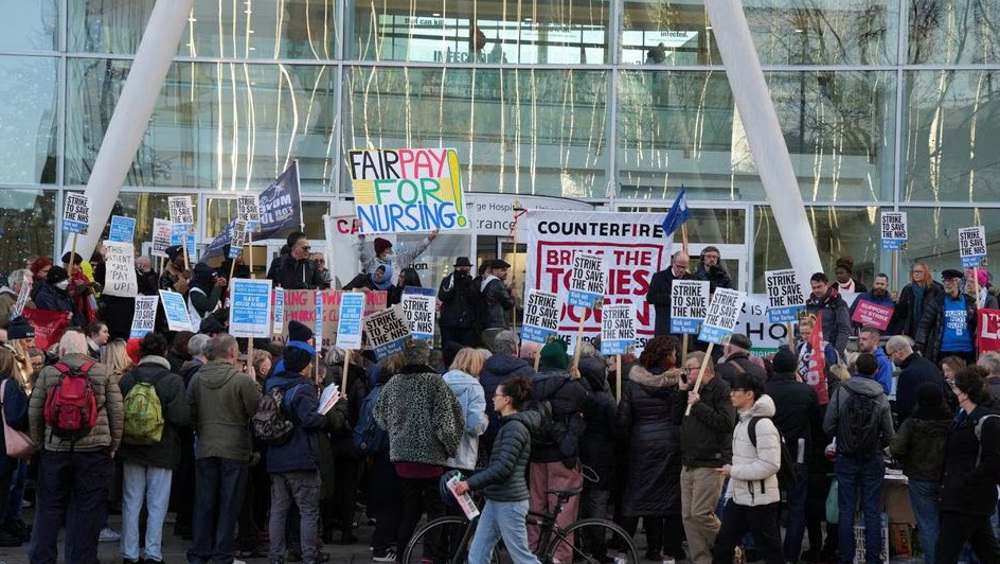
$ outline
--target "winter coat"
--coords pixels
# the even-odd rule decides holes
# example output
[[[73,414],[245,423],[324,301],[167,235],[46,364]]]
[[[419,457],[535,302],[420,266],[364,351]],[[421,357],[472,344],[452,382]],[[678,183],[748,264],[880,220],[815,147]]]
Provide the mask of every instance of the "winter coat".
[[[123,460],[135,464],[150,467],[173,469],[177,468],[181,461],[181,440],[179,428],[188,426],[190,419],[190,410],[183,381],[180,376],[170,371],[168,362],[162,356],[147,356],[141,359],[138,366],[123,376],[119,384],[123,398],[127,398],[130,391],[140,382],[152,383],[160,403],[164,426],[160,440],[157,444],[144,445],[122,444],[120,451]]]
[[[909,356],[899,365],[900,371],[897,382],[895,406],[899,421],[903,422],[916,407],[917,399],[916,393],[920,386],[926,383],[933,383],[939,385],[944,392],[945,384],[943,372],[932,362],[918,353],[914,353]]]
[[[452,369],[443,376],[444,381],[459,401],[464,417],[465,424],[456,456],[449,458],[446,462],[447,467],[465,470],[475,470],[478,457],[479,436],[486,430],[489,421],[486,415],[487,406],[482,386],[474,377],[462,371]]]
[[[579,450],[581,462],[592,470],[596,476],[596,481],[584,481],[584,489],[610,490],[614,483],[617,462],[615,451],[618,446],[617,437],[617,412],[618,406],[608,386],[606,368],[603,359],[593,358],[581,358],[579,365],[581,381],[588,390],[589,399],[584,410],[584,420],[586,427],[581,437]]]
[[[411,245],[394,245],[392,254],[388,256],[388,260],[376,256],[373,245],[368,245],[364,236],[360,235],[353,246],[357,253],[362,267],[362,271],[368,273],[374,272],[380,264],[392,265],[392,272],[397,273],[414,262],[430,245],[430,240],[426,237],[419,242]]]
[[[441,466],[457,453],[465,425],[461,404],[441,377],[430,366],[406,365],[401,372],[386,383],[374,408],[374,417],[377,424],[388,432],[390,447],[390,459],[394,462],[411,462]]]
[[[704,383],[699,393],[701,399],[693,405],[689,416],[685,416],[688,392],[683,390],[676,397],[676,408],[672,411],[681,423],[681,451],[683,466],[690,468],[718,468],[730,463],[732,456],[732,434],[737,417],[730,398],[730,385],[716,375],[708,383]],[[688,384],[693,388],[693,381]]]
[[[479,380],[484,392],[484,396],[491,400],[499,385],[511,376],[519,376],[531,379],[536,375],[533,367],[523,359],[510,354],[494,354],[485,361]],[[488,455],[491,451],[492,445],[499,428],[499,414],[492,409],[490,404],[487,414],[489,421],[486,431],[480,436],[479,449]]]
[[[342,400],[346,400],[346,406],[342,420],[333,414],[340,409],[331,410],[327,415],[327,428],[333,455],[339,460],[346,458],[355,458],[360,460],[363,456],[356,450],[353,440],[353,430],[359,421],[362,402],[369,392],[369,384],[363,368],[354,364],[348,365],[347,391],[340,390]],[[343,366],[342,362],[328,366],[323,383],[323,388],[332,384],[342,385]],[[335,408],[341,406],[339,401]]]
[[[587,390],[579,380],[571,377],[568,372],[560,370],[541,370],[532,380],[531,399],[535,402],[548,401],[551,407],[552,420],[565,426],[565,432],[562,437],[555,437],[556,444],[534,441],[531,456],[531,462],[551,462],[562,461],[568,467],[575,467],[579,457],[579,440],[585,430],[585,422],[582,415],[588,400]]]
[[[681,433],[674,410],[680,407],[675,397],[679,395],[678,385],[680,370],[670,370],[660,374],[653,374],[637,363],[631,367],[618,412],[619,435],[628,446],[626,482],[622,499],[622,515],[627,517],[680,515]]]
[[[654,306],[655,316],[655,336],[670,335],[670,313],[672,282],[676,279],[688,280],[693,279],[692,275],[685,273],[678,278],[674,276],[672,267],[656,272],[652,277],[646,297],[646,301]]]
[[[961,422],[952,426],[947,441],[939,509],[942,513],[947,512],[986,516],[991,515],[997,510],[997,478],[1000,474],[1000,418],[992,418],[984,422],[981,432],[981,440],[976,437],[975,428],[980,418],[994,411],[992,406],[980,405]],[[983,452],[979,457],[980,446]]]
[[[483,329],[509,329],[511,320],[510,312],[515,306],[515,301],[501,280],[492,277],[485,285],[481,292],[485,310],[485,317],[483,324]]]
[[[267,453],[267,472],[272,473],[279,473],[301,471],[315,471],[320,469],[320,440],[326,437],[323,432],[325,423],[324,416],[317,412],[319,395],[319,391],[312,380],[294,372],[284,371],[267,379],[265,383],[265,394],[273,388],[278,388],[284,391],[281,409],[287,420],[294,424],[290,439],[283,444],[269,446]]]
[[[443,279],[440,284],[437,298],[441,301],[439,323],[442,328],[471,329],[477,325],[477,319],[478,303],[480,299],[480,293],[474,285],[472,277],[467,273],[460,271],[456,271]]]
[[[935,411],[918,409],[912,416],[903,422],[894,438],[890,448],[893,457],[902,463],[904,474],[910,479],[939,482],[944,471],[945,453],[949,435],[953,422],[953,417],[949,411],[943,408]]]
[[[848,411],[850,394],[861,394],[874,398],[880,411],[879,418],[881,425],[879,449],[889,445],[893,439],[894,433],[893,425],[889,403],[881,385],[875,380],[862,376],[856,376],[841,383],[835,392],[827,408],[824,419],[823,428],[828,437],[836,437],[837,443],[837,454],[853,458],[857,445],[848,425],[849,420]]]
[[[281,256],[273,262],[267,276],[275,285],[288,290],[311,289],[324,289],[328,287],[314,261],[308,259],[298,260],[288,254]]]
[[[822,325],[823,337],[834,345],[835,350],[843,355],[851,333],[851,325],[848,307],[836,289],[830,288],[824,296],[818,299],[810,295],[806,301],[806,310],[811,314],[822,317]]]
[[[93,387],[97,411],[96,422],[90,433],[74,442],[52,436],[44,417],[44,408],[49,392],[59,384],[61,372],[53,365],[47,366],[41,370],[36,380],[30,397],[29,408],[29,417],[30,435],[36,444],[49,451],[93,451],[107,449],[118,452],[123,430],[123,399],[118,383],[108,374],[106,366],[96,362],[89,370],[87,375]],[[92,359],[82,354],[68,354],[58,360],[71,368],[77,370]]]
[[[531,435],[537,431],[541,418],[539,413],[532,411],[523,411],[501,418],[497,435],[487,468],[472,475],[468,480],[469,488],[475,490],[483,490],[487,500],[506,502],[529,500],[528,484],[525,477],[531,449]]]
[[[762,366],[755,363],[751,360],[748,352],[742,351],[735,351],[727,357],[725,361],[720,363],[715,366],[715,372],[717,377],[722,377],[731,387],[736,378],[742,374],[746,374],[757,377],[762,383],[767,381],[767,372]]]
[[[72,298],[67,291],[58,289],[54,285],[44,281],[39,288],[33,298],[37,309],[51,311],[70,312],[72,316],[70,324],[77,327],[82,327],[83,324],[82,317],[74,306]]]
[[[942,291],[934,295],[933,299],[924,298],[924,314],[919,322],[914,340],[918,346],[922,347],[923,355],[935,360],[941,351],[942,342],[945,326],[945,305],[946,293]],[[965,294],[959,294],[965,303],[966,313],[966,326],[971,336],[971,341],[974,347],[977,323],[977,312],[975,299]]]
[[[754,417],[772,418],[775,414],[775,405],[770,397],[765,394],[758,398],[751,408],[739,413],[739,420],[733,433],[732,457],[729,485],[726,494],[726,499],[732,499],[735,504],[746,506],[761,506],[779,502],[781,497],[777,477],[781,462],[781,438],[772,419],[759,419],[755,425],[756,447],[752,443],[749,434],[749,422]]]
[[[852,320],[852,328],[856,330],[862,328],[862,324],[853,320],[854,314],[861,300],[877,305],[893,308],[893,314],[885,331],[883,331],[883,335],[887,336],[891,336],[899,334],[899,325],[895,310],[896,304],[888,293],[883,298],[875,298],[872,289],[864,293],[859,294],[857,298],[849,308],[849,315]]]
[[[188,389],[188,400],[191,407],[191,425],[197,436],[197,459],[215,457],[248,462],[252,452],[251,437],[248,424],[255,412],[262,393],[252,378],[224,361],[214,360],[201,367],[191,380]]]
[[[892,322],[898,325],[901,334],[906,335],[915,340],[918,326],[927,308],[927,304],[937,295],[944,292],[943,287],[939,282],[934,281],[925,289],[920,311],[915,311],[916,301],[915,303],[914,283],[912,282],[903,287],[899,294],[897,303]]]
[[[724,267],[720,264],[707,271],[703,262],[698,265],[694,275],[694,279],[705,281],[709,281],[713,290],[719,288],[732,288],[732,282],[729,274]]]
[[[771,399],[775,406],[774,422],[784,438],[789,451],[796,460],[799,458],[798,449],[799,439],[804,439],[804,450],[802,457],[803,461],[812,459],[810,455],[826,444],[822,432],[822,414],[817,393],[812,386],[797,381],[793,373],[776,373],[765,386],[765,392]]]

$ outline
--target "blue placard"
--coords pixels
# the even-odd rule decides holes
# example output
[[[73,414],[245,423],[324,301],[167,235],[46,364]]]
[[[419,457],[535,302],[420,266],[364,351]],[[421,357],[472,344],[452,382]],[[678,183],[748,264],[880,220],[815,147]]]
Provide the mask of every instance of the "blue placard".
[[[270,304],[271,290],[271,280],[234,279],[232,283],[232,296],[230,308],[230,322],[229,333],[235,337],[262,338],[270,337],[271,331]]]
[[[603,302],[604,298],[603,294],[574,290],[570,290],[567,299],[567,304],[571,306],[584,307],[582,308],[593,309]]]
[[[314,331],[315,337],[314,336],[317,350],[321,348],[323,340],[324,323],[323,314],[323,295],[322,291],[317,291],[315,298],[315,327]]]
[[[881,239],[881,248],[885,250],[904,250],[907,240],[905,239]]]
[[[109,240],[113,242],[118,242],[133,243],[136,224],[136,219],[122,216],[112,216],[109,234]]]
[[[192,330],[191,320],[187,306],[182,295],[178,293],[164,290],[160,290],[160,296],[168,326],[171,331],[177,331]]]
[[[364,312],[365,293],[342,292],[337,335],[337,347],[354,350],[361,348],[362,336],[362,320]]]
[[[273,321],[273,334],[277,334],[280,335],[284,329],[284,290],[279,288],[274,290]]]
[[[796,305],[792,306],[788,306],[768,309],[768,314],[769,322],[774,323],[779,323],[794,322],[798,321],[798,314],[805,309],[805,305]]]
[[[235,246],[231,246],[229,251],[228,258],[234,260],[240,256],[242,252],[242,247]]]
[[[703,325],[698,337],[698,340],[717,344],[722,344],[723,340],[730,334],[730,332],[722,328]]]
[[[602,340],[600,353],[603,355],[616,355],[628,353],[628,347],[635,344],[634,340],[612,340],[606,341]]]
[[[965,256],[961,258],[962,266],[964,268],[974,268],[982,266],[983,259],[984,261],[987,255],[983,254],[981,255],[975,255]]]
[[[191,228],[194,225],[188,224],[172,224],[171,239],[171,246],[182,245],[182,240],[185,240],[187,245],[189,258],[190,262],[194,260],[196,255],[195,239],[194,234],[190,233]]]
[[[413,286],[406,286],[403,290],[403,294],[412,294],[428,296],[435,296],[436,292],[434,288]]]
[[[522,341],[544,344],[548,342],[556,333],[556,331],[540,327],[526,325],[522,325],[521,330],[521,337]]]
[[[700,328],[703,318],[685,318],[671,317],[670,322],[670,333],[677,334],[695,334],[699,333]]]
[[[65,232],[76,234],[86,234],[88,226],[87,223],[65,220],[63,222],[63,228]]]

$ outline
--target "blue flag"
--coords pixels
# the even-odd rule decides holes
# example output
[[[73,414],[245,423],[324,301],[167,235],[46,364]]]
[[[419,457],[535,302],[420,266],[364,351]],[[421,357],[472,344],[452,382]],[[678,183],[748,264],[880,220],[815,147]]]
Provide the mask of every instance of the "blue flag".
[[[678,196],[672,205],[665,219],[662,224],[665,233],[669,235],[678,230],[682,224],[686,222],[690,217],[690,211],[687,204],[686,197],[686,190],[682,187]]]

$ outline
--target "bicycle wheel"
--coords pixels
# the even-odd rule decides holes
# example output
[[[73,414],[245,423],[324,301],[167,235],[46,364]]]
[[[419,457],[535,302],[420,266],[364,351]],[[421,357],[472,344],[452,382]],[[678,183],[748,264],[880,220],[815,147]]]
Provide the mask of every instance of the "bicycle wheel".
[[[444,516],[428,522],[415,531],[404,551],[401,560],[402,564],[420,564],[428,559],[436,564],[466,564],[468,557],[468,551],[474,535],[476,523],[457,516]]]
[[[626,531],[612,522],[597,518],[577,521],[565,529],[553,530],[551,539],[546,549],[540,556],[542,562],[548,564],[556,560],[566,562],[571,561],[575,564],[603,564],[608,563],[639,564],[639,559],[631,538]]]

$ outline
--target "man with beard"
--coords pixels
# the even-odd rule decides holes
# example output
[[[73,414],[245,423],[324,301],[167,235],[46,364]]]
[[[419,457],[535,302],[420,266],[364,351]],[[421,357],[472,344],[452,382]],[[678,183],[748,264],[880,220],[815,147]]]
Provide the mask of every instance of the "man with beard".
[[[852,319],[856,309],[862,300],[877,305],[895,308],[896,302],[892,299],[889,289],[889,284],[888,275],[879,272],[876,276],[871,290],[860,294],[850,309],[850,315]],[[887,336],[891,336],[899,334],[899,327],[900,323],[896,322],[895,314],[883,334]],[[852,321],[852,325],[855,330],[861,328],[862,324]]]
[[[806,303],[806,310],[821,320],[823,334],[824,338],[831,342],[839,353],[843,354],[851,333],[851,323],[847,305],[841,297],[837,289],[830,287],[828,278],[823,272],[816,272],[810,277],[811,293]]]

